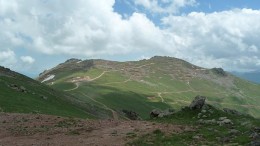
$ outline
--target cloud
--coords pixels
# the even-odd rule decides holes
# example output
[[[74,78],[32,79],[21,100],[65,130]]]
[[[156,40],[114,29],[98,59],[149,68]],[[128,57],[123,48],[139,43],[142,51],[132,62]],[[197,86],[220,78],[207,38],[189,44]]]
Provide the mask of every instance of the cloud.
[[[21,59],[23,63],[29,64],[33,64],[35,61],[35,59],[30,56],[21,56],[20,59]]]
[[[21,0],[18,4],[15,0],[11,0],[0,6],[0,9],[3,10],[4,17],[0,21],[0,27],[3,28],[4,32],[0,34],[0,42],[3,42],[5,47],[10,46],[13,48],[27,48],[29,50],[51,55],[56,54],[65,54],[81,56],[96,56],[107,55],[126,54],[130,52],[142,50],[153,49],[160,47],[161,35],[160,29],[153,24],[146,16],[145,14],[138,13],[134,13],[127,19],[123,19],[121,15],[113,11],[114,0],[100,0],[97,4],[91,0],[63,1],[64,0],[45,1]],[[151,38],[158,41],[150,42]]]
[[[175,46],[178,51],[179,57],[184,58],[203,66],[210,67],[217,62],[219,66],[226,68],[237,70],[244,69],[244,70],[248,69],[259,68],[256,64],[260,58],[260,42],[258,41],[260,38],[259,34],[260,30],[260,10],[242,9],[235,9],[233,10],[210,13],[209,14],[203,13],[193,12],[185,16],[169,16],[162,19],[163,24],[168,27],[165,31],[172,33],[176,39],[172,38],[172,41],[175,42]]]
[[[198,4],[196,1],[197,0],[133,0],[135,5],[140,6],[141,6],[150,12],[155,13],[165,13],[169,14],[178,13],[180,9],[189,6],[194,6]]]
[[[0,29],[1,27],[0,40],[1,48],[10,48],[10,51],[26,49],[31,52],[48,55],[63,55],[67,57],[95,58],[93,57],[121,56],[129,54],[141,54],[146,56],[161,55],[169,55],[184,59],[201,66],[208,67],[222,67],[231,70],[251,70],[260,67],[260,37],[260,10],[244,9],[237,9],[219,12],[209,13],[205,13],[193,12],[186,15],[176,16],[181,7],[192,6],[197,4],[195,0],[163,0],[159,1],[151,0],[134,0],[135,4],[142,7],[154,13],[167,13],[166,17],[161,19],[162,27],[157,26],[143,13],[134,12],[126,18],[114,11],[113,6],[116,0],[100,0],[96,3],[91,0],[50,0],[52,1],[18,0],[0,0]],[[26,63],[34,63],[32,60]]]
[[[11,50],[7,50],[3,51],[0,51],[0,65],[2,66],[9,67],[13,67],[16,63],[17,62],[15,53]]]

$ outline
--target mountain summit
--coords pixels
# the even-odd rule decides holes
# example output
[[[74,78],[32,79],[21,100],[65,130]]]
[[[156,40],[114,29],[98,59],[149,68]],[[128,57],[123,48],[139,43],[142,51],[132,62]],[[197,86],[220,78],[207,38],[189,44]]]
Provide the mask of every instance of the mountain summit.
[[[89,102],[94,105],[105,108],[111,111],[111,115],[116,113],[120,116],[123,116],[123,110],[134,111],[140,114],[141,118],[147,118],[147,113],[155,108],[179,108],[188,104],[193,97],[200,95],[206,96],[209,103],[217,107],[234,108],[243,113],[249,114],[256,117],[260,117],[259,110],[260,96],[260,86],[250,82],[243,80],[232,75],[219,68],[206,69],[192,64],[180,59],[169,57],[155,56],[150,59],[137,61],[120,62],[97,59],[85,60],[71,59],[55,67],[40,74],[38,80],[47,84],[57,89],[68,92],[76,96],[83,102]]]

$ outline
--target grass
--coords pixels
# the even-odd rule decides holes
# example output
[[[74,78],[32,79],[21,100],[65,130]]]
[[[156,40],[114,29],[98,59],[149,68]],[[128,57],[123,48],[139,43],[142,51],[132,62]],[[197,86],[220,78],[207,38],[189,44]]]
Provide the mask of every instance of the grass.
[[[78,107],[74,105],[67,100],[66,99],[68,95],[66,95],[62,92],[56,91],[49,87],[26,77],[18,76],[15,78],[0,76],[0,92],[1,90],[0,99],[0,105],[1,109],[5,112],[30,113],[36,113],[56,115],[69,117],[92,118],[94,117],[92,116]],[[19,86],[23,86],[27,89],[27,93],[23,93],[15,90],[7,86],[11,84],[15,84]],[[47,99],[43,99],[41,96],[49,97]],[[73,98],[72,96],[69,98]]]
[[[187,108],[181,111],[180,111],[173,115],[168,117],[155,119],[151,119],[151,121],[155,122],[173,124],[188,126],[192,127],[196,130],[192,131],[185,131],[181,133],[174,133],[167,135],[161,131],[157,129],[151,133],[144,135],[133,141],[127,144],[130,145],[225,145],[231,144],[242,145],[247,145],[251,140],[249,136],[252,128],[260,126],[260,120],[252,117],[244,115],[240,116],[234,115],[230,115],[210,105],[211,110],[215,113],[205,119],[209,119],[207,120],[214,119],[219,119],[219,117],[226,117],[231,120],[235,124],[231,125],[226,125],[220,126],[217,124],[199,124],[197,116],[200,110],[191,110]],[[230,134],[230,129],[235,129],[240,132],[236,134]],[[229,141],[224,142],[228,137]],[[242,124],[247,123],[249,124]]]
[[[260,117],[259,110],[257,107],[252,106],[244,107],[239,105],[246,105],[248,104],[257,106],[257,103],[260,103],[259,99],[254,95],[260,95],[259,86],[253,85],[256,86],[251,89],[252,85],[241,80],[237,79],[235,83],[238,87],[226,88],[209,80],[196,78],[190,79],[188,86],[187,81],[183,81],[171,77],[166,71],[158,70],[158,66],[154,63],[151,67],[145,66],[145,69],[155,71],[147,76],[141,77],[138,81],[136,78],[124,83],[127,79],[136,77],[127,76],[120,71],[115,71],[107,72],[101,77],[93,82],[81,83],[79,88],[70,92],[80,100],[99,106],[101,106],[81,93],[83,93],[90,97],[91,97],[104,104],[111,109],[121,111],[124,107],[130,110],[134,110],[144,118],[147,113],[154,108],[159,108],[164,109],[169,107],[176,108],[186,105],[197,95],[202,95],[207,97],[209,102],[220,108],[226,107],[233,108],[237,108],[239,112],[250,113],[256,117]],[[89,76],[93,79],[103,73],[103,69],[93,68],[83,73],[83,72],[74,73],[68,76],[63,76],[62,80],[58,79],[59,82],[53,85],[54,88],[62,90],[73,89],[75,85],[64,81],[66,79],[78,76]],[[242,98],[233,93],[237,93],[241,90],[244,94]],[[158,93],[162,93],[161,95],[164,99],[165,103],[160,103],[161,99],[158,95]],[[146,60],[136,65],[150,64]],[[154,99],[147,99],[147,97],[157,97]],[[146,109],[140,108],[138,107],[146,107]],[[215,77],[213,78],[216,80],[219,78]],[[162,92],[169,92],[167,94]]]

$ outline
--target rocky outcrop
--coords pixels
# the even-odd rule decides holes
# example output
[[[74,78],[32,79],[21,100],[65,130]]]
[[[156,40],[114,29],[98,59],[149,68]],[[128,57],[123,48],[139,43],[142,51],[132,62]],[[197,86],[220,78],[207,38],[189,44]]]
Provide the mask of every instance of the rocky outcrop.
[[[217,120],[213,119],[209,120],[204,120],[202,119],[198,120],[198,123],[201,124],[210,124],[215,125],[216,124],[220,126],[227,125],[233,125],[233,122],[229,119],[226,117],[221,117]]]
[[[122,110],[122,111],[125,115],[125,116],[131,120],[140,120],[141,119],[137,113],[133,111],[126,110]]]
[[[9,86],[10,88],[19,92],[27,93],[28,92],[26,88],[22,86],[20,86],[16,84],[10,84]]]
[[[193,110],[198,109],[202,109],[202,107],[203,107],[205,103],[206,97],[202,96],[198,96],[200,95],[196,96],[195,98],[190,105],[189,108]]]
[[[229,114],[236,115],[241,115],[243,114],[233,109],[224,108],[223,111]]]
[[[150,118],[154,118],[159,117],[160,118],[169,116],[174,114],[175,112],[175,110],[173,109],[167,109],[163,111],[162,111],[158,109],[155,109],[151,111],[150,114]]]
[[[150,118],[155,118],[159,116],[159,115],[162,111],[158,109],[155,109],[151,111],[150,114]]]
[[[219,76],[225,77],[226,75],[227,77],[227,73],[221,68],[213,68],[211,69],[213,73]]]
[[[256,127],[252,129],[252,133],[250,135],[251,140],[252,140],[249,145],[252,146],[260,146],[260,127]]]

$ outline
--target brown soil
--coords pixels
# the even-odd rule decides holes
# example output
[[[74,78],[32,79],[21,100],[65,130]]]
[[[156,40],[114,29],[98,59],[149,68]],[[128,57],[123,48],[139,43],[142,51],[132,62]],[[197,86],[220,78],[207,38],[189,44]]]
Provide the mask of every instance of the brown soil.
[[[144,121],[129,121],[107,120],[85,120],[72,118],[68,118],[46,115],[24,114],[20,114],[0,113],[0,146],[8,146],[17,145],[21,146],[28,145],[39,145],[43,146],[52,145],[76,146],[81,145],[89,145],[93,146],[98,145],[105,145],[109,146],[124,145],[128,142],[133,140],[136,138],[148,133],[150,133],[158,129],[167,134],[175,133],[179,133],[185,131],[189,131],[193,129],[191,128],[178,125],[162,124]]]

